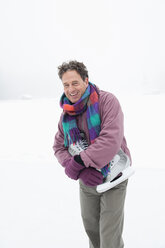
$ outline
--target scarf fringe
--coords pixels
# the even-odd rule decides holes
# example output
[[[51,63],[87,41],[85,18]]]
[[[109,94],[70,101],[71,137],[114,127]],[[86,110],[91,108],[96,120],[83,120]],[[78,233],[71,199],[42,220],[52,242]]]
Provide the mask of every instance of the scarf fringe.
[[[65,147],[69,147],[69,146],[77,141],[79,141],[81,139],[80,132],[77,128],[73,128],[67,133],[65,133],[64,142]]]

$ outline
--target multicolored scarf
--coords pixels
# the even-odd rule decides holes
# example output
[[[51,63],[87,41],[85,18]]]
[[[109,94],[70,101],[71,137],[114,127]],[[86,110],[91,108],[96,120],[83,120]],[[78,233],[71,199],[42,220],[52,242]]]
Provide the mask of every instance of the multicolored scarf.
[[[101,130],[101,121],[99,113],[98,95],[97,90],[95,85],[90,82],[89,82],[88,86],[82,97],[75,103],[71,103],[64,93],[63,94],[60,100],[60,105],[62,109],[63,107],[64,112],[62,124],[63,125],[64,137],[64,143],[65,147],[69,147],[69,145],[81,139],[80,132],[77,126],[76,117],[76,115],[78,115],[82,113],[86,110],[87,122],[87,124],[89,132],[89,136],[91,144],[94,143],[96,138],[98,137]],[[101,169],[101,171],[104,177],[106,177],[110,169],[109,163],[108,165],[107,165]]]

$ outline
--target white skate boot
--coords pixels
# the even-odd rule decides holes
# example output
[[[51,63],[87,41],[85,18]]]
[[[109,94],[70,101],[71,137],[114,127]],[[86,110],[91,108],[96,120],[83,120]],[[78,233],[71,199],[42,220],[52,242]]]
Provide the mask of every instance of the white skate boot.
[[[127,179],[132,175],[134,174],[134,170],[133,169],[131,165],[130,167],[130,160],[128,156],[124,153],[122,149],[120,149],[117,155],[116,154],[110,163],[110,171],[107,176],[104,183],[97,186],[96,189],[98,193],[102,193],[114,187]]]

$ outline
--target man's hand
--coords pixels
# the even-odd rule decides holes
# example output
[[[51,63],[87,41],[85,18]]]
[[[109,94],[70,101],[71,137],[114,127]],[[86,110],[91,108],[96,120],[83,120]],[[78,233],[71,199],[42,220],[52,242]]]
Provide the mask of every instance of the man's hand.
[[[68,177],[72,179],[77,180],[79,177],[81,171],[85,169],[85,166],[82,164],[78,162],[77,163],[75,159],[76,155],[75,157],[71,157],[70,159],[66,161],[64,167],[65,165],[65,172]]]
[[[86,168],[80,156],[81,155],[76,155],[65,162],[65,172],[68,177],[72,179],[76,180],[79,178],[82,180],[85,185],[90,186],[96,186],[102,183],[103,183],[103,177],[102,173],[98,171],[94,168],[90,167]]]
[[[103,177],[102,173],[98,171],[95,168],[89,167],[87,168],[86,168],[80,172],[79,178],[81,179],[86,186],[96,186],[103,183]]]

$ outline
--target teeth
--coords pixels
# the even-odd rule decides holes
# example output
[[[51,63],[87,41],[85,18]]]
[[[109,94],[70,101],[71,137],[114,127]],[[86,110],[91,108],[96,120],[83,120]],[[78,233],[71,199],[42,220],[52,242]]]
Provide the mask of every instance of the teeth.
[[[78,93],[74,94],[71,94],[69,95],[74,96]]]

